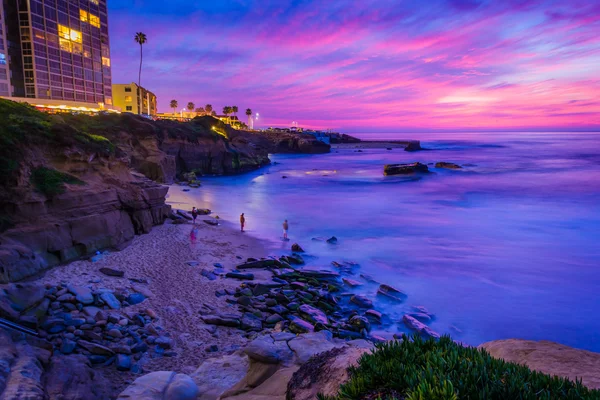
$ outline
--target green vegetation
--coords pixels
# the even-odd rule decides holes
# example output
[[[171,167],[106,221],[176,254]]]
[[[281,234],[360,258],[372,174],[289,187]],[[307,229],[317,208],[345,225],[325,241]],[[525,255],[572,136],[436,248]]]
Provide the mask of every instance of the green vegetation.
[[[350,369],[351,379],[341,387],[337,396],[333,397],[319,396],[321,400],[454,400],[465,399],[506,400],[510,399],[531,400],[545,399],[549,400],[566,399],[600,399],[600,391],[587,389],[579,382],[574,382],[532,371],[528,367],[493,358],[486,351],[476,348],[459,346],[446,336],[437,342],[432,339],[425,341],[418,336],[410,339],[404,336],[403,340],[378,345],[373,354],[365,354],[359,361],[358,366]]]
[[[85,183],[74,176],[51,169],[42,167],[33,170],[30,178],[32,183],[38,191],[49,197],[64,193],[66,189],[64,185],[65,183],[69,184],[84,185]]]

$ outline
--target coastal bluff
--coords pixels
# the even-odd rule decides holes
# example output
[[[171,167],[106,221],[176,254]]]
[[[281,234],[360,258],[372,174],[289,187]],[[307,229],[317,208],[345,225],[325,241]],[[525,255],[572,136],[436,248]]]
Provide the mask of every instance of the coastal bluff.
[[[0,231],[0,283],[20,281],[53,266],[95,254],[99,250],[121,248],[129,243],[136,234],[148,233],[155,225],[162,224],[172,211],[164,201],[169,188],[160,185],[174,182],[185,173],[193,172],[197,175],[221,175],[243,173],[270,164],[268,154],[279,151],[304,153],[329,152],[329,146],[301,135],[291,140],[281,137],[277,141],[253,132],[236,130],[211,117],[201,117],[185,123],[173,121],[151,121],[135,115],[51,115],[42,113],[27,105],[0,99]]]

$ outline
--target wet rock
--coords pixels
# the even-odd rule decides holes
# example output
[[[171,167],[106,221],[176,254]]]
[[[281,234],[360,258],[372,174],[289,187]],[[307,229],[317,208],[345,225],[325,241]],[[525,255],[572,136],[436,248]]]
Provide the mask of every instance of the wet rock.
[[[360,286],[364,285],[360,282],[352,279],[346,278],[342,278],[342,281],[347,285],[352,288]]]
[[[440,337],[439,333],[436,332],[414,318],[408,315],[403,315],[403,322],[408,328],[417,332],[425,339],[432,338],[439,339]]]
[[[303,248],[298,244],[296,243],[294,243],[291,248],[292,251],[295,252],[304,252]]]
[[[60,348],[60,352],[64,354],[71,354],[75,349],[77,345],[77,343],[71,340],[67,339],[63,339],[63,341]]]
[[[298,317],[292,316],[290,319],[290,323],[289,328],[291,332],[299,334],[304,333],[313,332],[314,330],[314,326],[308,322]]]
[[[203,222],[209,225],[214,226],[218,226],[219,224],[220,223],[216,220],[212,220],[207,219],[203,220]]]
[[[370,283],[378,283],[371,275],[365,274],[360,274],[360,277],[366,281]]]
[[[342,339],[360,339],[363,337],[361,333],[347,330],[339,329],[337,332],[336,336],[337,336]]]
[[[224,315],[207,315],[201,317],[205,323],[213,325],[232,327],[238,327],[240,324],[240,316]]]
[[[367,308],[369,309],[373,307],[373,305],[372,301],[365,296],[363,295],[353,295],[350,300],[350,302],[362,308]]]
[[[300,316],[304,319],[314,324],[320,323],[324,325],[329,324],[329,321],[325,313],[321,310],[307,304],[302,304],[298,309]]]
[[[376,310],[370,309],[365,312],[365,316],[370,319],[375,321],[378,323],[380,323],[382,318],[382,314]]]
[[[339,278],[339,274],[335,272],[331,271],[323,270],[313,270],[305,269],[301,271],[298,272],[302,275],[309,278],[324,279],[324,280],[331,279],[335,279]]]
[[[459,165],[454,163],[446,162],[438,162],[435,164],[435,168],[455,169],[461,169],[463,168]]]
[[[242,280],[254,280],[254,274],[248,273],[234,272],[230,272],[226,274],[227,279],[228,278],[230,278]]]
[[[397,289],[389,285],[383,284],[382,283],[378,289],[377,294],[377,295],[382,296],[386,298],[395,302],[402,302],[404,298],[408,297],[404,294],[404,293]]]
[[[270,325],[274,325],[278,322],[284,320],[282,319],[284,318],[277,314],[272,314],[272,315],[268,317],[265,321],[266,323]]]
[[[418,320],[419,321],[426,323],[430,322],[432,318],[431,317],[430,315],[422,313],[410,313],[408,315]]]
[[[368,333],[371,329],[371,325],[369,321],[366,317],[362,316],[354,315],[348,322],[348,323],[352,328],[354,330],[358,332],[361,332],[364,328]]]
[[[240,270],[249,269],[267,269],[271,267],[275,267],[276,265],[276,261],[271,259],[267,259],[265,260],[261,260],[250,262],[245,263],[237,266],[236,269]]]
[[[327,243],[332,244],[337,244],[338,240],[337,237],[333,236],[326,240]]]
[[[103,274],[108,276],[117,277],[123,277],[125,273],[124,272],[124,271],[104,267],[106,268],[100,268],[99,271]]]
[[[407,164],[389,164],[384,166],[384,175],[388,176],[391,175],[409,175],[417,173],[428,173],[429,171],[427,165],[417,162],[413,163]]]

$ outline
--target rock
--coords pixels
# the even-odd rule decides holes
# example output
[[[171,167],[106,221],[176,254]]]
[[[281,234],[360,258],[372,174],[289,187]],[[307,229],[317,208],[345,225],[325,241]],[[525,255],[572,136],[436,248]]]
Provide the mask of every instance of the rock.
[[[298,309],[300,316],[304,319],[314,324],[320,323],[324,325],[328,325],[329,321],[325,313],[321,310],[307,304],[302,304]]]
[[[201,317],[204,322],[208,324],[221,326],[234,327],[238,327],[240,324],[240,316],[230,315],[207,315]]]
[[[262,330],[262,323],[261,319],[250,313],[244,313],[240,321],[240,328],[247,331],[254,331],[258,332]]]
[[[248,356],[239,352],[229,355],[205,360],[191,376],[192,380],[196,383],[199,389],[199,400],[217,399],[226,391],[244,378],[247,373],[249,365]]]
[[[292,333],[286,332],[274,332],[276,333],[271,333],[271,338],[275,341],[288,341],[292,339],[296,338],[296,335]]]
[[[176,214],[184,218],[189,221],[192,221],[193,219],[193,217],[185,211],[183,210],[176,210]]]
[[[165,371],[153,372],[138,378],[117,397],[118,400],[197,400],[199,395],[199,389],[195,382],[188,375]]]
[[[427,165],[417,162],[413,163],[407,164],[389,164],[384,166],[384,175],[388,176],[391,175],[403,175],[419,173],[428,173],[429,171]]]
[[[409,141],[404,149],[405,151],[410,152],[418,151],[423,150],[423,149],[420,144],[420,141],[413,140],[415,141]]]
[[[45,293],[45,289],[42,285],[34,284],[10,284],[0,289],[0,317],[2,317],[14,320],[18,319],[20,313],[22,313],[40,303],[44,300]],[[2,265],[0,263],[0,270],[3,271]],[[2,274],[0,271],[0,277]]]
[[[95,355],[108,356],[113,356],[114,352],[108,348],[104,346],[94,343],[83,340],[79,340],[77,343],[78,345],[91,353]]]
[[[155,340],[155,344],[159,346],[160,348],[165,349],[171,349],[173,346],[173,342],[171,338],[164,336],[160,336]]]
[[[431,316],[427,314],[421,313],[410,313],[409,316],[418,320],[419,321],[424,322],[426,323],[431,321]]]
[[[50,360],[49,366],[46,370],[44,377],[44,384],[47,398],[53,400],[79,400],[83,399],[90,400],[102,400],[110,398],[111,384],[105,380],[102,374],[95,372],[92,368],[86,356],[73,354],[68,356],[54,354]]]
[[[304,252],[303,248],[299,245],[300,244],[295,243],[291,246],[291,250],[294,252]]]
[[[117,310],[121,308],[121,304],[117,299],[113,293],[107,292],[103,292],[100,296],[101,299],[112,309]]]
[[[408,315],[404,315],[403,320],[404,324],[409,328],[419,333],[422,337],[426,339],[431,338],[439,339],[440,335],[425,325],[414,318]]]
[[[270,316],[266,318],[265,323],[271,325],[275,325],[276,323],[281,321],[285,319],[284,318],[277,314],[273,314]]]
[[[338,240],[335,236],[333,236],[326,240],[327,243],[332,244],[337,244]]]
[[[360,277],[366,281],[370,283],[379,283],[371,276],[367,274],[360,274]]]
[[[376,310],[370,309],[365,312],[365,316],[368,318],[377,322],[380,323],[382,318],[382,314]]]
[[[147,298],[141,293],[133,293],[128,296],[126,301],[131,305],[135,305],[140,303],[142,302]]]
[[[314,326],[308,322],[298,317],[293,316],[291,317],[290,318],[290,324],[289,328],[291,332],[301,334],[299,333],[304,333],[313,332],[314,330]]]
[[[351,318],[348,323],[355,331],[360,332],[364,329],[368,332],[371,330],[371,325],[369,321],[366,317],[356,315],[352,317]]]
[[[290,349],[285,341],[274,341],[271,336],[267,335],[265,336],[261,336],[252,341],[243,350],[246,355],[252,360],[268,364],[277,364],[289,362],[294,357],[294,353]]]
[[[125,273],[122,271],[110,268],[109,268],[103,267],[105,268],[100,268],[99,271],[105,275],[115,277],[123,277]]]
[[[374,306],[373,305],[372,301],[365,296],[363,295],[353,295],[350,300],[350,302],[362,308],[371,308]]]
[[[67,339],[63,339],[63,341],[60,348],[60,352],[67,355],[72,353],[75,349],[77,345],[77,343],[71,340]]]
[[[77,301],[85,305],[90,305],[94,303],[94,298],[91,289],[85,287],[69,285],[68,288],[69,292],[72,293]]]
[[[211,271],[209,271],[205,269],[204,268],[201,272],[201,275],[212,281],[216,280],[217,278],[217,276]]]
[[[100,308],[92,306],[86,306],[88,307],[84,307],[82,311],[83,311],[84,315],[95,319],[99,312],[101,311]]]
[[[342,281],[347,285],[353,288],[356,287],[364,285],[360,282],[352,279],[346,278],[342,278]]]
[[[130,356],[123,354],[117,354],[116,365],[117,370],[122,371],[127,371],[131,369],[132,365],[132,361]]]
[[[277,266],[276,265],[276,261],[272,259],[268,259],[264,260],[260,260],[249,262],[244,263],[237,266],[236,269],[240,270],[249,269],[266,269]]]
[[[143,342],[140,342],[131,347],[131,352],[134,353],[134,354],[147,352],[149,348],[147,344]]]
[[[242,280],[254,280],[254,274],[249,273],[231,272],[230,272],[226,274],[227,279],[228,278],[230,278]]]
[[[454,163],[446,162],[438,162],[435,164],[435,168],[455,169],[461,169],[463,168],[459,165]]]
[[[214,226],[218,226],[219,224],[217,220],[210,220],[206,219],[204,220],[203,221],[203,222],[209,225]]]
[[[316,270],[304,269],[300,271],[297,272],[304,276],[309,278],[324,279],[324,280],[331,279],[335,279],[339,278],[339,274],[335,272],[324,270]]]
[[[581,380],[584,385],[592,389],[600,389],[600,353],[592,352],[574,348],[550,341],[533,341],[517,339],[508,339],[488,342],[478,346],[489,352],[491,356],[507,361],[525,365],[534,370],[555,376],[567,378],[572,381]]]
[[[122,338],[123,335],[119,329],[112,329],[108,331],[107,334],[108,335],[114,338]]]
[[[385,284],[381,284],[379,288],[378,287],[377,295],[382,296],[390,300],[397,302],[402,302],[404,298],[408,297],[404,294],[404,293],[397,289],[391,286]]]
[[[331,349],[325,352],[319,354],[303,365],[300,368],[292,377],[289,382],[287,388],[287,398],[295,400],[312,400],[317,398],[317,394],[322,394],[326,396],[337,396],[339,388],[342,384],[346,383],[349,379],[348,369],[357,365],[359,359],[369,350],[346,346]]]

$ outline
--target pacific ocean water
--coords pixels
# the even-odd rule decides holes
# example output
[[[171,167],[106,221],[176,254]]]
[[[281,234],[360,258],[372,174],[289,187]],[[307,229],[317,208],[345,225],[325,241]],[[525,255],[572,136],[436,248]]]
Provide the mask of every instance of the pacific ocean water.
[[[202,187],[180,195],[183,187],[173,186],[170,190],[194,206],[211,209],[223,219],[237,221],[241,212],[246,214],[248,234],[265,239],[273,255],[287,254],[292,243],[298,242],[307,251],[308,266],[335,270],[331,262],[352,261],[360,265],[352,279],[361,280],[359,274],[364,273],[404,291],[409,296],[402,305],[391,304],[374,296],[378,285],[368,284],[354,290],[372,296],[378,309],[397,322],[415,305],[424,306],[437,316],[430,326],[435,330],[472,345],[503,338],[543,339],[600,352],[600,170],[600,133],[511,133],[361,134],[361,138],[386,140],[417,139],[429,150],[411,153],[398,149],[335,149],[325,155],[272,155],[273,165],[251,173],[232,177],[202,178]],[[438,169],[429,164],[431,174],[415,177],[384,177],[384,164],[414,162],[427,164],[442,161],[457,163],[464,167],[460,170]],[[400,321],[384,328],[388,333],[408,332]],[[290,242],[281,241],[283,219],[290,223]],[[312,239],[338,237],[337,246]]]

